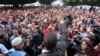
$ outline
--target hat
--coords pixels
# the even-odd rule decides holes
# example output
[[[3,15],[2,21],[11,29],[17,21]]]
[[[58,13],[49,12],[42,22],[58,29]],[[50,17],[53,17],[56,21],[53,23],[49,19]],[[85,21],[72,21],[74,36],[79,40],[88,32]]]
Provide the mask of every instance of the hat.
[[[22,38],[21,37],[18,37],[14,38],[11,42],[12,46],[17,46],[22,43]]]

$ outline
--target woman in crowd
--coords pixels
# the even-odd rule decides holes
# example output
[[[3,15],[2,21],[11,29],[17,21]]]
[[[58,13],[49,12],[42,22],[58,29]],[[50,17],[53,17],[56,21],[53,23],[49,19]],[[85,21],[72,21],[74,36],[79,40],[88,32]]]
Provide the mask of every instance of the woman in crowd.
[[[80,47],[80,48],[76,54],[73,56],[93,56],[93,50],[90,40],[85,39],[85,40],[82,41]]]

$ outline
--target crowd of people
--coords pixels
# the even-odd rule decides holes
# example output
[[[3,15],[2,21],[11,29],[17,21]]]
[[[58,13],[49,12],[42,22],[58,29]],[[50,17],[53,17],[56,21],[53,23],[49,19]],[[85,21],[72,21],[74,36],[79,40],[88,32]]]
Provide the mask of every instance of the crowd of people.
[[[92,8],[92,7],[89,9],[84,8],[84,10],[82,7],[78,8],[73,6],[74,7],[61,6],[63,7],[56,7],[45,6],[41,7],[30,7],[15,9],[0,9],[0,55],[5,56],[100,56],[100,9]]]

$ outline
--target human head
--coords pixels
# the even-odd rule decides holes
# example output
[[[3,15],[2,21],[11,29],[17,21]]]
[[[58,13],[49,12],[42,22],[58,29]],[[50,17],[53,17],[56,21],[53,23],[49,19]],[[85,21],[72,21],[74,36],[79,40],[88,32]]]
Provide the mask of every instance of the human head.
[[[87,33],[93,32],[93,29],[90,27],[89,26],[86,30]]]
[[[13,35],[18,36],[19,35],[18,30],[13,29],[15,30],[13,30]]]
[[[21,26],[24,28],[26,28],[26,22],[21,22]]]
[[[80,28],[80,32],[85,32],[85,28],[81,27]]]
[[[28,24],[28,29],[32,29],[31,30],[33,29],[32,24]]]
[[[38,32],[36,28],[34,31],[34,36],[37,36],[38,34]]]
[[[57,42],[57,38],[55,34],[53,33],[48,33],[44,38],[44,42],[43,40],[45,48],[49,50],[53,50],[56,46]]]
[[[7,32],[3,32],[3,39],[8,40],[8,36]]]
[[[18,37],[14,38],[11,42],[12,46],[13,46],[17,49],[23,49],[23,47],[24,45],[21,37]]]
[[[18,30],[18,24],[16,22],[14,25],[14,29]]]
[[[10,25],[6,25],[6,32],[9,32],[10,30]]]
[[[82,41],[81,44],[81,49],[84,50],[89,50],[92,46],[91,41],[86,39]]]
[[[24,28],[22,28],[22,34],[27,34],[27,30]]]

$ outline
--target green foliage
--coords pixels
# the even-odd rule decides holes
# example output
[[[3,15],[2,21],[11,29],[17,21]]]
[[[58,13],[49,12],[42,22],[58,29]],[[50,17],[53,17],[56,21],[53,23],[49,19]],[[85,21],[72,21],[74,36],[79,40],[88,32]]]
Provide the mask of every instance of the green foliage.
[[[100,0],[63,0],[64,4],[67,5],[95,5],[100,6]]]
[[[39,0],[40,3],[49,5],[50,4],[54,1],[56,0]]]
[[[36,2],[38,0],[0,0],[0,4],[23,4]]]
[[[63,0],[64,4],[69,4],[71,1],[72,0]]]

